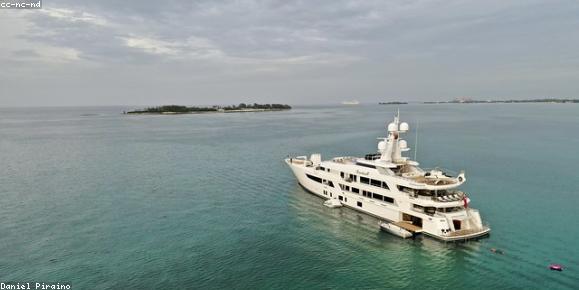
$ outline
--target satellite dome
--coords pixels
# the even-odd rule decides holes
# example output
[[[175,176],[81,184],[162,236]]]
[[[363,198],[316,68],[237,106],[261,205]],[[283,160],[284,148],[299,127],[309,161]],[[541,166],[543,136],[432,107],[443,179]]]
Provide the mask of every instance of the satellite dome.
[[[379,151],[383,151],[386,150],[387,146],[385,141],[380,141],[378,144],[378,149]]]
[[[389,132],[392,132],[397,131],[398,128],[397,127],[396,123],[393,122],[389,124],[388,127],[387,126]]]
[[[403,121],[400,125],[400,131],[407,131],[409,130],[409,126],[408,123],[404,122]]]
[[[404,140],[400,140],[399,143],[400,148],[402,149],[406,149],[408,147],[407,143],[408,142]]]

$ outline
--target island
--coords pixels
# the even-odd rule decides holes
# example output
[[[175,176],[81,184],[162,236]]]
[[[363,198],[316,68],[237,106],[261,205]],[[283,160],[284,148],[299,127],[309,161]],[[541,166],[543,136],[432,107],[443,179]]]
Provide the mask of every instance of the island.
[[[392,102],[379,102],[379,105],[404,105],[409,103],[405,102],[394,101]]]
[[[225,106],[198,107],[194,106],[167,105],[154,107],[150,107],[140,110],[136,110],[122,113],[127,114],[183,114],[206,113],[224,113],[247,112],[256,112],[275,111],[290,110],[291,106],[284,104],[256,104],[258,103],[250,104],[240,103],[239,105]]]
[[[497,103],[579,103],[579,99],[563,98],[548,98],[534,99],[530,99],[512,100],[514,99],[506,100],[478,100],[467,97],[462,97],[449,101],[427,101],[422,103],[427,104],[464,104]]]

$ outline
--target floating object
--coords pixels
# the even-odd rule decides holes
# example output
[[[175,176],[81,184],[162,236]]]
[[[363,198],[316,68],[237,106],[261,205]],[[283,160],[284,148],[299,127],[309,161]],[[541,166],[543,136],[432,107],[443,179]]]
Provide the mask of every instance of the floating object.
[[[492,249],[490,251],[494,253],[503,255],[504,253],[504,251],[494,248],[490,248]]]
[[[563,267],[559,264],[551,264],[549,267],[549,269],[556,271],[562,271],[563,269]]]
[[[380,225],[381,229],[390,233],[398,236],[404,238],[409,238],[413,236],[413,233],[403,228],[388,222],[381,222]]]

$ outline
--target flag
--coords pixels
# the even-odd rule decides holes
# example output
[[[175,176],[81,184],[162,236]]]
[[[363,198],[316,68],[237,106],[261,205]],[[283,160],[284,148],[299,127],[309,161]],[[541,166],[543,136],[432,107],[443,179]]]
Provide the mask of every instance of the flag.
[[[470,203],[470,199],[468,197],[464,196],[463,201],[465,209],[466,208],[468,208],[468,204]]]

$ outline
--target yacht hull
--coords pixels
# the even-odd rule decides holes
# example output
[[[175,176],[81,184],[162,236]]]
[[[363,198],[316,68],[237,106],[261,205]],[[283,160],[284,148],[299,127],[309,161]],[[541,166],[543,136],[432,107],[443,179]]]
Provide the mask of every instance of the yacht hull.
[[[464,234],[454,228],[453,222],[447,218],[442,218],[416,212],[412,208],[412,201],[407,198],[400,198],[401,192],[394,193],[396,190],[392,188],[387,192],[373,189],[374,192],[397,197],[393,203],[385,202],[362,196],[361,193],[364,186],[358,183],[345,180],[336,174],[320,170],[307,162],[294,162],[294,158],[287,158],[285,161],[292,171],[299,184],[309,192],[325,200],[334,199],[343,205],[352,209],[388,222],[397,222],[404,221],[413,223],[420,229],[412,234],[423,233],[431,237],[444,241],[460,241],[478,238],[488,235],[490,229],[483,227],[477,211],[465,216],[456,216],[455,218],[469,219],[468,222],[473,223],[481,223],[477,230],[473,229],[469,232]],[[353,193],[349,191],[342,190],[342,186],[360,187],[360,193]]]

